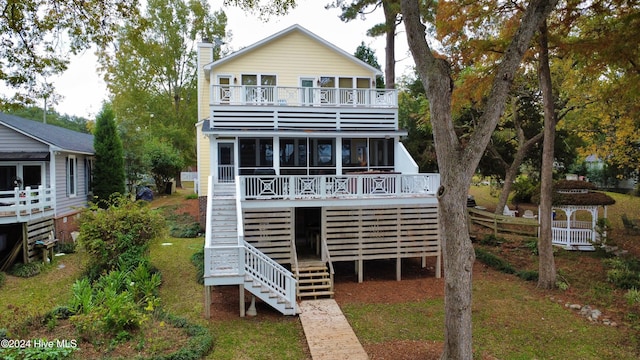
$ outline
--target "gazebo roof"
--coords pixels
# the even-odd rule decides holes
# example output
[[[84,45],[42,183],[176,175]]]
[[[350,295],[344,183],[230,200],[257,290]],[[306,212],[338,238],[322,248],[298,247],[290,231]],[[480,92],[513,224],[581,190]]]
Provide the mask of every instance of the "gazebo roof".
[[[594,191],[597,187],[593,184],[585,181],[571,180],[561,180],[554,183],[553,204],[555,206],[570,205],[596,205],[603,206],[615,204],[615,200],[603,192]],[[532,201],[539,204],[540,200],[540,190],[539,187],[537,193],[532,197]]]

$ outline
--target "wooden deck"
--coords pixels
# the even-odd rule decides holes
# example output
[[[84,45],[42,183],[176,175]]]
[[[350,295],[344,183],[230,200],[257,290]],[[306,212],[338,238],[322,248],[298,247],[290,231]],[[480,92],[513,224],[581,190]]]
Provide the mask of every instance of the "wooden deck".
[[[351,360],[368,359],[367,355],[351,327],[342,313],[334,299],[323,299],[321,300],[311,300],[301,302],[299,307],[301,312],[299,316],[303,327],[312,358],[315,360],[322,360],[347,359]]]

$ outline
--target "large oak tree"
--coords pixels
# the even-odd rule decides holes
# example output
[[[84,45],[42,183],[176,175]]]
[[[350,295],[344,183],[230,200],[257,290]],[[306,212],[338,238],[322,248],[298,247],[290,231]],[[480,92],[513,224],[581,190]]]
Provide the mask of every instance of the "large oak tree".
[[[472,269],[475,256],[469,236],[465,205],[472,177],[504,109],[506,100],[515,74],[525,53],[530,46],[533,35],[552,10],[557,0],[533,0],[528,4],[524,13],[506,24],[518,24],[505,51],[499,58],[492,72],[491,89],[482,106],[483,111],[473,132],[463,141],[457,136],[452,117],[453,69],[445,54],[437,54],[427,42],[424,24],[421,20],[421,2],[416,0],[402,0],[402,10],[407,38],[420,78],[423,82],[430,105],[430,113],[441,180],[441,186],[438,192],[439,204],[440,231],[443,244],[445,279],[445,343],[442,359],[469,359],[473,358],[471,309],[472,301]],[[439,3],[438,13],[448,4]]]

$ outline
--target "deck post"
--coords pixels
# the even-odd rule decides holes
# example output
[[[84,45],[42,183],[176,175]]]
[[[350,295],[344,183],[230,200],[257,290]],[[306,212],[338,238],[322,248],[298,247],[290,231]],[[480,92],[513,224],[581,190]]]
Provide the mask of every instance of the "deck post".
[[[206,285],[204,287],[204,304],[205,310],[204,314],[206,319],[209,319],[211,316],[211,308],[210,310],[211,302],[211,290],[212,286]]]
[[[436,278],[441,278],[441,258],[442,254],[441,250],[438,256],[437,254],[436,261]]]
[[[363,261],[361,258],[357,260],[357,266],[358,266],[357,270],[358,278],[358,282],[361,283],[363,282]]]
[[[400,256],[398,256],[396,260],[396,279],[397,281],[401,281],[401,260],[402,260]]]
[[[240,313],[240,317],[245,317],[245,293],[244,284],[240,284],[239,287],[239,299]]]

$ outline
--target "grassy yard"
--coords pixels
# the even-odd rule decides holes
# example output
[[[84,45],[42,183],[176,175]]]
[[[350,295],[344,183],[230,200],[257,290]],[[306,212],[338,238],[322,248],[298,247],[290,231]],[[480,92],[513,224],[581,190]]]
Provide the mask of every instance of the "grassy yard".
[[[522,359],[636,359],[640,356],[637,332],[624,325],[613,327],[591,323],[564,306],[565,293],[560,291],[542,292],[535,288],[535,284],[521,280],[512,275],[502,274],[476,263],[473,295],[474,347],[477,358]],[[203,318],[203,286],[196,283],[196,271],[190,260],[191,256],[202,248],[203,238],[188,239],[168,238],[154,242],[151,247],[152,264],[161,270],[163,282],[160,293],[163,308],[169,312],[206,327],[214,337],[214,350],[208,355],[207,359],[308,359],[309,355],[301,325],[297,317],[274,316],[260,311],[257,317],[239,318],[237,306],[224,317],[207,320]],[[443,299],[432,299],[394,304],[365,303],[349,303],[342,308],[363,345],[379,344],[383,345],[399,341],[442,342],[444,337],[444,310]],[[67,301],[70,294],[70,286],[79,274],[83,258],[82,253],[60,257],[41,274],[29,279],[7,276],[7,282],[0,290],[0,328],[7,327],[28,316],[43,313]],[[617,206],[624,211],[640,208],[640,199],[621,196],[616,205],[610,208],[609,214],[616,228],[619,217]],[[483,187],[473,187],[472,192],[479,205],[490,205],[491,195],[475,192]]]

